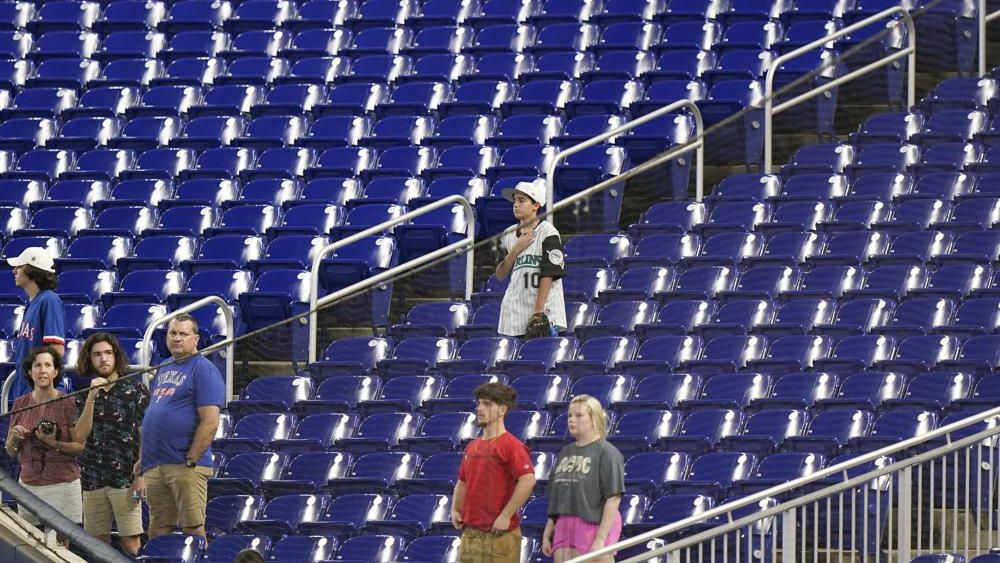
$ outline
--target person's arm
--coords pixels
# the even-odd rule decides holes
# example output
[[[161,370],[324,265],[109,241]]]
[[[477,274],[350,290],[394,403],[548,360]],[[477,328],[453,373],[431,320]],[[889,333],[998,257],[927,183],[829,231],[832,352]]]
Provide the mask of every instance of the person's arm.
[[[59,354],[60,358],[64,358],[65,356],[65,348],[64,344],[59,344],[53,343],[49,345]]]
[[[466,490],[466,485],[463,480],[458,479],[454,488],[451,509],[451,517],[453,526],[457,529],[460,529],[465,525],[462,517],[462,509],[464,505]]]
[[[510,521],[513,516],[525,503],[531,495],[536,483],[536,479],[533,472],[525,474],[518,478],[512,495],[496,520],[493,526],[493,532],[501,532],[509,530],[510,526]]]
[[[139,443],[139,447],[137,459],[133,467],[133,471],[132,490],[134,494],[140,497],[145,497],[145,489],[144,478],[141,469],[142,450],[141,433],[141,428],[138,435]]]
[[[80,455],[85,448],[85,439],[81,441],[75,425],[73,425],[68,427],[69,433],[70,441],[58,442],[56,450],[63,454],[75,457]]]
[[[220,408],[216,405],[198,406],[199,423],[196,429],[192,443],[187,453],[187,458],[197,461],[211,445],[219,424],[220,418]]]
[[[545,305],[549,295],[553,282],[553,278],[549,277],[542,277],[539,282],[539,286],[534,306],[533,313],[543,313],[545,310]]]
[[[67,427],[68,441],[57,440],[54,435],[49,435],[43,434],[38,430],[35,431],[35,435],[40,441],[53,450],[69,456],[75,457],[81,454],[84,448],[83,444],[77,442],[77,436],[74,424]]]
[[[545,556],[551,558],[553,555],[554,551],[552,547],[552,543],[554,538],[554,532],[555,522],[550,516],[546,522],[543,533],[542,540],[542,551]]]
[[[595,535],[591,551],[605,547],[605,543],[609,532],[614,522],[619,508],[621,498],[620,494],[606,499],[602,511],[601,520]]]
[[[535,232],[530,230],[517,237],[510,251],[505,255],[496,268],[495,275],[499,281],[503,281],[509,275],[521,253],[525,251],[535,238]]]
[[[39,329],[42,335],[42,344],[52,346],[61,358],[65,358],[65,338],[66,334],[65,321],[65,311],[61,300],[53,293],[48,293],[43,303],[43,308],[41,316],[41,325]]]
[[[90,387],[80,415],[76,422],[76,436],[81,444],[85,445],[92,431],[93,425],[93,417],[96,399],[100,388],[108,381],[103,378],[97,377],[90,381]]]
[[[5,448],[8,454],[15,458],[19,454],[23,441],[28,431],[21,425],[15,421],[12,423],[5,441]]]
[[[564,277],[564,255],[561,240],[558,234],[551,234],[542,241],[542,256],[539,268],[539,285],[533,311],[535,313],[541,313],[545,311],[545,306],[555,280]]]

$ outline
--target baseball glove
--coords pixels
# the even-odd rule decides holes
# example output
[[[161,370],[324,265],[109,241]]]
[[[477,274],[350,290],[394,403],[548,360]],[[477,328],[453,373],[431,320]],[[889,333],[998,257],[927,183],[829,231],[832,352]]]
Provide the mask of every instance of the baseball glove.
[[[536,338],[551,336],[551,326],[548,318],[545,313],[536,313],[530,318],[526,329],[525,338],[526,340]]]

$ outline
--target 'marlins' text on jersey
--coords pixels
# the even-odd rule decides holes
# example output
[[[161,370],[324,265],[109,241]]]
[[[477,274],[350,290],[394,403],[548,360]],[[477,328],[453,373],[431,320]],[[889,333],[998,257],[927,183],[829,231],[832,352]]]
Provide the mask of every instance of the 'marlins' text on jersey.
[[[508,286],[502,302],[498,332],[503,335],[518,336],[525,334],[527,323],[532,315],[541,278],[550,277],[554,280],[545,304],[545,312],[553,326],[567,327],[561,277],[564,275],[564,254],[560,236],[555,227],[547,221],[541,220],[535,228],[535,238],[516,260],[508,279]],[[500,262],[504,259],[517,240],[516,230],[502,236]]]

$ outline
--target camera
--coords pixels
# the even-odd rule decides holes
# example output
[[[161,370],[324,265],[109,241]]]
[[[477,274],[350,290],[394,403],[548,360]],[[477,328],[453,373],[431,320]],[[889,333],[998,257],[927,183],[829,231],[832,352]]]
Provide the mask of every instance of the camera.
[[[58,426],[54,421],[46,419],[39,422],[37,427],[40,433],[47,435],[55,435],[56,439],[58,439]]]

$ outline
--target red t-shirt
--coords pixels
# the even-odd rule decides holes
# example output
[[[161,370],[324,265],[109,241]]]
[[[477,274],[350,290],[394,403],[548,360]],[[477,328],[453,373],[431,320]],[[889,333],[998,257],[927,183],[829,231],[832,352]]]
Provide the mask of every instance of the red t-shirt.
[[[80,478],[80,468],[75,457],[63,454],[40,444],[30,435],[22,443],[18,458],[21,467],[20,479],[23,483],[34,486],[41,486],[71,482]],[[10,428],[20,424],[32,434],[41,421],[46,419],[54,421],[59,429],[59,442],[72,442],[68,429],[75,425],[77,417],[76,403],[73,398],[66,398],[11,415]],[[30,393],[15,399],[14,410],[36,405]],[[65,396],[61,391],[59,397]]]
[[[462,512],[463,525],[488,532],[512,495],[518,478],[534,471],[528,447],[510,433],[506,432],[493,440],[474,439],[466,448],[459,470],[459,479],[466,484],[466,492]],[[510,529],[518,528],[519,516],[516,511],[511,519]]]

